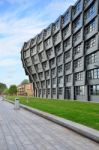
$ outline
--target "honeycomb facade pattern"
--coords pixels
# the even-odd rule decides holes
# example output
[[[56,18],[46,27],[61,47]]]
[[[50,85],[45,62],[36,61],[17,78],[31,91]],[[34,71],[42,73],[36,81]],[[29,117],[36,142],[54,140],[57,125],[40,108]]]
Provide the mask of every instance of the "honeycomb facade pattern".
[[[35,96],[39,97],[48,98],[70,99],[89,100],[99,101],[99,0],[78,0],[74,6],[70,6],[63,15],[58,18],[55,22],[51,24],[39,34],[33,38],[26,42],[24,44],[21,51],[21,55],[23,66],[27,75],[28,75],[31,82],[32,82],[35,89]]]

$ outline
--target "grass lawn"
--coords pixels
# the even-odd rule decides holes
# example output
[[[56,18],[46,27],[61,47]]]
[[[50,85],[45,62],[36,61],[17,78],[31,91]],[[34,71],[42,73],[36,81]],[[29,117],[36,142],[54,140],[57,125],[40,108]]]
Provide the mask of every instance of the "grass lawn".
[[[45,99],[29,97],[27,102],[27,98],[25,97],[17,97],[19,98],[21,103],[28,106],[47,112],[66,119],[71,120],[78,123],[83,124],[92,128],[99,130],[99,103],[83,102],[75,101],[63,100],[59,100]],[[15,97],[13,96],[7,96],[7,99],[12,100],[14,101]]]

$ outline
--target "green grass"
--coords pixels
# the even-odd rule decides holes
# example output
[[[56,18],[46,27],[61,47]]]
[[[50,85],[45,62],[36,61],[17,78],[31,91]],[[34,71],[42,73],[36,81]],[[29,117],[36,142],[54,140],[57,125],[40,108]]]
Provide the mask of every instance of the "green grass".
[[[96,129],[99,130],[99,103],[83,102],[77,101],[61,100],[44,99],[38,98],[29,97],[28,99],[29,99],[27,103],[27,97],[17,97],[19,98],[21,103],[28,106],[47,112],[66,119],[71,120],[73,121]],[[8,96],[7,99],[12,100],[14,101],[15,97],[16,96]]]

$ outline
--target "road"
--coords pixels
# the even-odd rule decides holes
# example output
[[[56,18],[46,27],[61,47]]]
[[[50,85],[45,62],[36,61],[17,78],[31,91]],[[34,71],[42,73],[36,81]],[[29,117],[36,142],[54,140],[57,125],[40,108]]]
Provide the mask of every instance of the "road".
[[[29,112],[23,109],[18,110],[14,110],[14,106],[11,104],[7,102],[3,101],[0,100],[0,150],[90,150],[99,150],[99,144],[92,141],[70,130],[60,126],[54,123],[36,115]]]

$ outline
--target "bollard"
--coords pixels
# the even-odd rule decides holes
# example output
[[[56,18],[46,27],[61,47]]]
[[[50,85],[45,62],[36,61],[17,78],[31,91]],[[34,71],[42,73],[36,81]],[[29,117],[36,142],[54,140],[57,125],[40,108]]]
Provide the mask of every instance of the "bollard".
[[[19,103],[19,99],[17,98],[15,98],[15,110],[18,110],[20,107]]]

